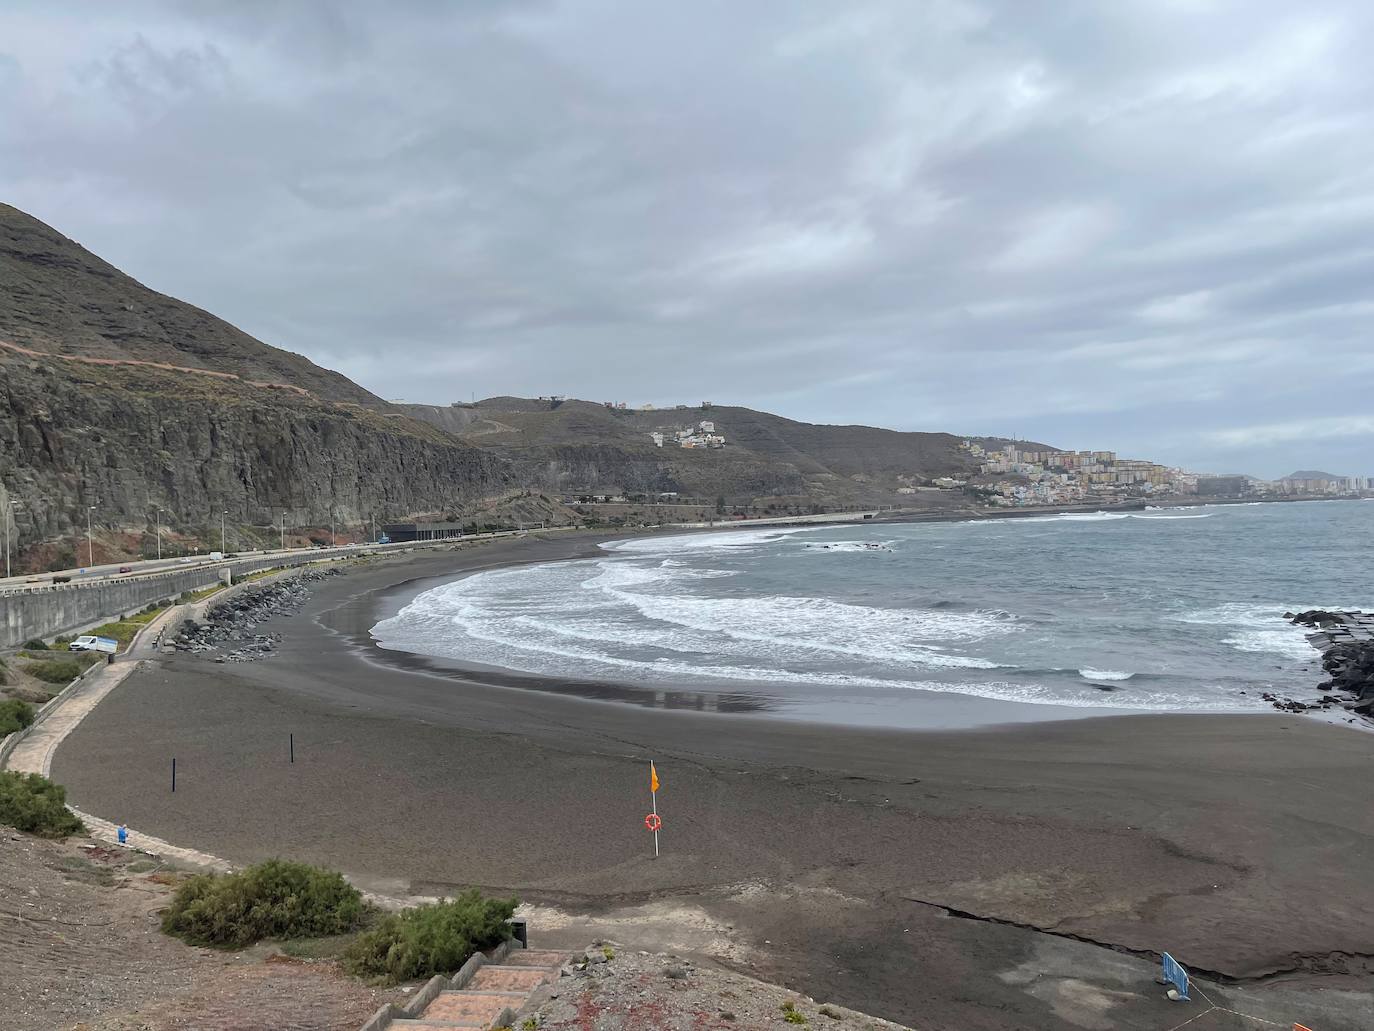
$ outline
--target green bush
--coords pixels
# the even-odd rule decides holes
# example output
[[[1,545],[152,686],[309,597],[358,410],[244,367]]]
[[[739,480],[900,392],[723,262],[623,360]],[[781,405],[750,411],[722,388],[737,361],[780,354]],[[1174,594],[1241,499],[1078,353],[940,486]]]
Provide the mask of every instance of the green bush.
[[[0,701],[0,738],[28,727],[34,721],[34,709],[29,703],[16,699]]]
[[[362,896],[338,873],[291,861],[271,860],[232,874],[201,875],[190,878],[178,889],[170,907],[163,913],[162,930],[189,943],[240,949],[266,938],[322,937],[356,930],[364,915]]]
[[[363,933],[344,953],[343,962],[346,969],[359,976],[376,977],[395,983],[456,971],[477,951],[497,945],[512,935],[508,921],[518,903],[516,899],[486,899],[475,888],[453,899],[416,907],[385,916],[376,927]]]
[[[33,663],[26,668],[26,672],[44,682],[55,684],[66,684],[81,674],[83,666],[75,660],[67,659],[65,660],[55,660]]]
[[[25,650],[34,651],[43,651],[48,650],[48,645],[42,639],[34,638],[26,641],[23,646]]]
[[[0,823],[25,832],[46,837],[59,838],[84,831],[84,824],[65,806],[65,789],[40,775],[5,771],[0,773]]]

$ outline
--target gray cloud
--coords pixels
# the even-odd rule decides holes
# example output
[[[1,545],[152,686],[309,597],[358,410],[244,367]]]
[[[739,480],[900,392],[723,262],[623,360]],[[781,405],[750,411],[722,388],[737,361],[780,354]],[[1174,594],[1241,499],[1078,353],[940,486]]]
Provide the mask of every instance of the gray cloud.
[[[211,309],[266,340],[337,368],[385,396],[439,402],[500,393],[561,393],[634,402],[708,398],[765,407],[803,419],[1032,436],[1067,446],[1100,446],[1197,467],[1278,474],[1300,465],[1374,475],[1368,408],[1374,369],[1369,333],[1374,246],[1374,74],[1363,53],[1374,23],[1368,4],[1163,0],[1115,3],[948,0],[926,4],[505,2],[455,4],[10,4],[0,15],[0,193],[155,287]]]

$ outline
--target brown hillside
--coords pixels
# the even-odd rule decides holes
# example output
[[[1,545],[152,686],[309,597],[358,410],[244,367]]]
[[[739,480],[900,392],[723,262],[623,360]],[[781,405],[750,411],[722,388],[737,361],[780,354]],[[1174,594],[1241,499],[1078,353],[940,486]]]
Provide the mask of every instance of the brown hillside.
[[[247,380],[301,387],[322,399],[379,405],[381,400],[338,373],[323,369],[301,356],[271,347],[207,312],[146,287],[40,221],[10,205],[0,205],[0,339],[35,351],[92,358],[146,361],[232,374]]]

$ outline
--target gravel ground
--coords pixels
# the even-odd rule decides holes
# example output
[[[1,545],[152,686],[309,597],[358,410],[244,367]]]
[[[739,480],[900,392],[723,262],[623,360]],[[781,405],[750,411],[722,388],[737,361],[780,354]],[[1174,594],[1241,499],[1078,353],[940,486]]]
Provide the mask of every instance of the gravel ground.
[[[170,898],[169,873],[139,853],[78,842],[53,842],[0,830],[0,979],[6,1003],[0,1007],[0,1031],[348,1031],[354,1031],[392,994],[381,994],[339,974],[333,964],[286,961],[266,948],[243,953],[223,953],[189,947],[160,933],[157,914]]]
[[[590,962],[564,969],[566,975],[548,989],[542,1003],[537,995],[528,1011],[522,1012],[516,1026],[533,1026],[545,1031],[706,1031],[710,1029],[771,1029],[807,1027],[839,1031],[901,1031],[899,1025],[801,995],[743,975],[669,955],[630,952],[609,942],[605,950],[599,943],[586,951]]]

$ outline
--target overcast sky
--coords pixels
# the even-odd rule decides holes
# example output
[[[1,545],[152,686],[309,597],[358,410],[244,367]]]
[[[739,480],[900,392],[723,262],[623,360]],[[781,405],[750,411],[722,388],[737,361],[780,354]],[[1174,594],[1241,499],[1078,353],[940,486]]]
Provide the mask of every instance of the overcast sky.
[[[155,288],[205,307],[274,345],[303,353],[385,397],[439,403],[492,395],[561,393],[598,400],[740,403],[810,421],[1023,436],[1067,447],[1107,448],[1206,470],[1281,475],[1301,466],[1374,476],[1374,3],[1145,0],[899,0],[893,3],[476,1],[465,3],[7,3],[0,10],[0,194]]]

